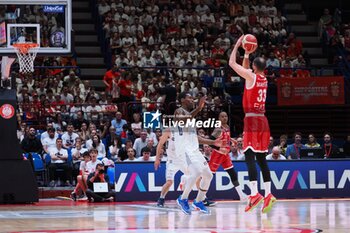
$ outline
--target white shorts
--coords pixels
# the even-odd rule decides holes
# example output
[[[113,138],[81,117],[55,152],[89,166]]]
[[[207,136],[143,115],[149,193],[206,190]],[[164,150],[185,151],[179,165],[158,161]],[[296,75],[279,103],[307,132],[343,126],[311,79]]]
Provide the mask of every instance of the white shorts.
[[[187,174],[188,173],[187,168],[187,163],[185,162],[180,161],[168,160],[166,163],[166,180],[171,180],[173,181],[175,176],[178,171],[180,171],[185,174]]]
[[[186,152],[186,156],[187,162],[188,165],[193,164],[197,164],[195,165],[201,169],[201,170],[206,168],[209,167],[208,163],[204,157],[204,155],[198,150],[197,150],[190,152]]]

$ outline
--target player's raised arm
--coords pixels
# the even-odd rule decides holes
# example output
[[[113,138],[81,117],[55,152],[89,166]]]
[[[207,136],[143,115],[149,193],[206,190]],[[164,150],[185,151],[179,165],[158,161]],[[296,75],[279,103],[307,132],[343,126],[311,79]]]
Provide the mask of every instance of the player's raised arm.
[[[185,120],[194,118],[204,107],[205,103],[207,97],[205,96],[201,97],[200,99],[197,107],[189,113],[189,114],[184,111],[183,107],[181,108],[176,109],[174,113],[176,122],[178,120]],[[190,94],[187,94],[183,98],[191,98],[192,102],[193,100],[192,96],[190,96]],[[180,98],[180,102],[181,100],[182,98]],[[189,95],[189,96],[188,97],[186,96]]]
[[[154,167],[156,171],[157,170],[159,166],[161,160],[160,158],[162,151],[162,149],[165,143],[170,136],[170,129],[168,128],[163,131],[161,136],[158,142],[156,150],[156,158],[154,163]]]
[[[246,52],[245,52],[243,60],[242,65],[245,69],[250,69],[250,65],[249,56],[250,54]]]
[[[239,47],[241,46],[242,40],[244,36],[242,35],[237,41],[237,42],[234,47],[230,56],[229,64],[232,69],[240,76],[248,81],[248,82],[253,83],[254,81],[255,75],[251,70],[244,67],[238,64],[236,61],[237,52]],[[249,68],[249,63],[249,62],[250,61],[246,61],[248,64],[243,64]],[[248,60],[247,58],[244,60]],[[248,86],[250,86],[249,84]]]
[[[191,110],[191,114],[192,118],[196,116],[204,107],[206,102],[207,96],[204,96],[200,98],[198,106],[192,111]]]

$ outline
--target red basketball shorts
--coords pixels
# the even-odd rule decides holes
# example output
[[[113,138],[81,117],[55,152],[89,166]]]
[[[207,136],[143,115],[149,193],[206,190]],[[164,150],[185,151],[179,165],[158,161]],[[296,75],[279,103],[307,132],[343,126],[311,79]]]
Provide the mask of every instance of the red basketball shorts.
[[[253,150],[255,152],[261,153],[268,152],[268,148],[270,136],[270,130],[267,118],[264,116],[246,116],[244,119],[244,123],[243,144],[243,151],[245,151],[249,149]]]
[[[227,170],[233,167],[233,165],[229,155],[227,154],[222,154],[214,150],[213,150],[210,157],[209,166],[212,173],[215,173],[221,164],[221,166],[225,169],[223,170]]]

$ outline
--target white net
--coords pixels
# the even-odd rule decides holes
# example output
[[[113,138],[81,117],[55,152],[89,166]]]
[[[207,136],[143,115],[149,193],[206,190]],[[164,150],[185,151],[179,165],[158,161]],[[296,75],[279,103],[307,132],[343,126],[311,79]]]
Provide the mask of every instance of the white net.
[[[19,60],[20,69],[20,73],[30,73],[34,72],[34,61],[36,57],[38,49],[38,45],[33,43],[16,43],[18,44],[13,44],[13,46],[15,50]]]

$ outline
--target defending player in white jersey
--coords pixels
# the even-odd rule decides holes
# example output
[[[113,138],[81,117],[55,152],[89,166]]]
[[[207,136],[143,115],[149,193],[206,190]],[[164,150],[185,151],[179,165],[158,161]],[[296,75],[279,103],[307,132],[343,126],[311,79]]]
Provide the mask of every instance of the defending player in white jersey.
[[[180,150],[176,148],[175,142],[178,141],[180,136],[177,128],[166,128],[162,133],[162,135],[159,140],[157,147],[156,154],[156,159],[154,163],[155,170],[157,170],[160,164],[161,160],[161,155],[164,151],[163,150],[164,145],[167,141],[166,155],[167,153],[166,172],[166,183],[163,185],[160,196],[157,202],[157,207],[163,207],[164,205],[165,197],[174,181],[174,178],[177,172],[180,171],[184,174],[181,178],[181,184],[188,172],[187,169],[187,164],[186,160],[185,153],[178,153]]]
[[[164,143],[168,142],[166,150],[167,155],[166,170],[166,183],[163,185],[160,196],[157,202],[157,207],[164,207],[165,197],[174,181],[174,177],[179,170],[184,174],[181,177],[181,184],[184,184],[186,179],[188,176],[188,165],[186,159],[186,155],[185,150],[182,149],[184,144],[183,136],[183,132],[177,128],[166,128],[163,132],[160,138],[157,146],[156,159],[154,163],[155,170],[157,170],[160,164],[161,160],[161,155],[163,152]],[[216,141],[204,139],[201,138],[200,141],[204,141],[212,145],[220,145],[223,143],[218,140]]]
[[[188,165],[189,174],[187,178],[183,193],[177,200],[177,202],[183,212],[188,215],[192,214],[188,202],[188,197],[197,179],[201,177],[201,179],[197,197],[192,203],[192,207],[197,210],[199,210],[204,213],[209,213],[208,208],[204,206],[203,201],[208,190],[213,176],[207,162],[199,149],[199,143],[209,145],[214,143],[214,141],[209,139],[204,139],[197,135],[196,127],[185,127],[179,128],[180,132],[180,135],[182,130],[182,136],[180,142],[176,142],[176,148],[180,148],[182,154],[184,151]],[[198,107],[191,111],[194,105],[193,97],[187,92],[180,93],[178,98],[181,103],[181,107],[175,110],[175,120],[177,121],[191,119],[195,117],[203,108],[205,104],[206,97],[202,97],[199,101]],[[220,146],[220,142],[216,142]]]

